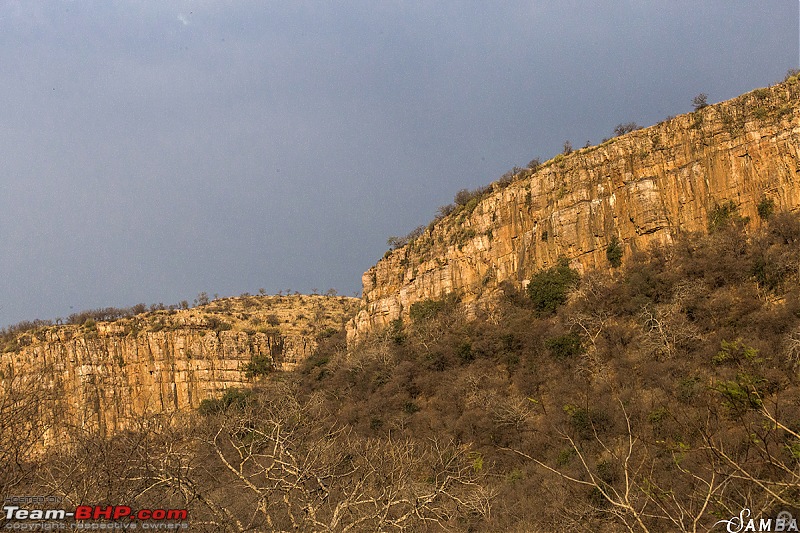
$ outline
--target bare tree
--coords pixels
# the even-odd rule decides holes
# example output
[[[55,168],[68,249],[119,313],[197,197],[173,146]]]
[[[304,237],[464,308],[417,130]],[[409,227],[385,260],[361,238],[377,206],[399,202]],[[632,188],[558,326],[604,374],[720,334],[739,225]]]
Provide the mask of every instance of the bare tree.
[[[800,366],[800,326],[786,336],[785,349],[787,361],[794,369]]]
[[[268,528],[272,530],[358,531],[369,530],[402,530],[412,525],[437,524],[445,527],[463,512],[489,517],[493,494],[480,483],[482,474],[475,469],[467,447],[433,440],[424,446],[405,440],[379,440],[360,437],[334,423],[318,410],[319,404],[313,402],[301,404],[287,394],[282,399],[254,405],[234,416],[228,415],[222,425],[207,437],[207,444],[226,472],[232,486],[238,487],[239,500],[249,511],[237,515],[249,517],[243,527]]]
[[[718,519],[718,515],[737,516],[743,507],[749,507],[755,515],[767,513],[779,506],[796,506],[796,490],[800,483],[800,452],[800,434],[778,419],[779,402],[750,411],[742,422],[748,438],[745,445],[739,435],[730,435],[728,420],[721,420],[712,410],[696,430],[703,436],[700,444],[675,446],[669,452],[636,432],[634,423],[622,401],[617,399],[625,426],[623,436],[604,438],[592,424],[592,437],[586,442],[561,429],[558,433],[576,460],[573,468],[554,466],[532,454],[513,449],[505,449],[529,460],[569,485],[588,489],[597,497],[589,499],[590,503],[562,510],[566,515],[585,524],[598,516],[610,518],[627,530],[644,532],[670,530],[685,532],[707,531]]]
[[[693,109],[697,111],[706,107],[709,105],[707,101],[708,96],[704,93],[701,93],[694,97],[692,101]]]
[[[47,381],[36,375],[16,372],[12,366],[8,365],[0,370],[0,449],[0,493],[8,494],[28,478],[35,460],[43,451],[46,439],[53,439],[54,420],[64,409],[60,399],[50,388]],[[47,368],[42,368],[43,375],[47,375]]]

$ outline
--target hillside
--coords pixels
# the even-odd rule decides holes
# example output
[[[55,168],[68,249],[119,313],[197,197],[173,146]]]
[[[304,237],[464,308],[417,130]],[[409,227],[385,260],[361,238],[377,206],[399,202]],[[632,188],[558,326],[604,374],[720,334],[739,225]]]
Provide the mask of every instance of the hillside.
[[[715,531],[714,524],[749,509],[755,519],[800,512],[800,215],[763,212],[759,229],[748,228],[746,219],[734,210],[718,218],[709,235],[682,234],[670,245],[632,254],[621,268],[610,273],[603,269],[579,274],[564,264],[533,274],[527,290],[518,292],[508,285],[492,310],[472,317],[454,297],[425,301],[412,307],[407,323],[398,322],[353,348],[347,358],[317,353],[302,370],[303,397],[323,396],[332,418],[361,436],[385,442],[444,443],[466,447],[461,482],[474,484],[469,492],[452,496],[468,503],[446,523],[452,530],[534,532],[557,531]]]
[[[485,305],[497,297],[501,283],[508,282],[520,290],[537,270],[552,266],[563,256],[579,271],[609,267],[606,250],[615,238],[624,260],[654,243],[671,243],[682,233],[707,230],[711,214],[732,201],[740,213],[758,224],[757,205],[766,200],[780,210],[800,209],[800,83],[796,76],[777,86],[756,90],[729,101],[710,106],[610,140],[603,144],[560,155],[535,169],[521,170],[510,180],[494,183],[488,190],[456,205],[452,213],[434,222],[404,246],[390,252],[362,276],[363,294],[361,309],[349,328],[350,339],[360,338],[400,317],[407,321],[413,303],[454,293],[466,303]]]
[[[192,531],[432,531],[537,533],[564,530],[583,532],[691,532],[725,530],[716,522],[739,516],[745,507],[758,520],[800,510],[800,217],[784,213],[769,214],[759,230],[746,230],[746,220],[735,211],[720,219],[710,235],[683,235],[672,246],[635,254],[616,272],[592,271],[580,276],[564,264],[533,275],[527,292],[506,291],[491,313],[468,318],[456,299],[431,300],[415,308],[407,325],[398,322],[347,351],[343,331],[321,340],[316,352],[293,373],[271,374],[251,391],[229,391],[209,408],[167,416],[139,416],[128,431],[106,438],[72,427],[63,443],[32,464],[29,455],[0,472],[0,487],[8,493],[51,494],[77,504],[119,502],[139,508],[187,509]],[[4,435],[5,451],[20,449],[14,432]]]
[[[247,296],[221,299],[189,309],[152,311],[110,321],[98,321],[88,318],[79,325],[45,325],[14,336],[6,344],[0,360],[0,373],[6,390],[29,387],[26,382],[33,379],[50,400],[45,404],[49,416],[61,423],[99,429],[103,434],[127,427],[135,416],[193,408],[233,387],[250,386],[256,377],[272,370],[290,370],[311,354],[319,337],[339,330],[352,313],[355,303],[353,298],[326,296],[295,295],[291,296]]]
[[[47,494],[70,505],[121,504],[136,508],[185,509],[193,531],[432,531],[537,533],[554,531],[613,532],[710,531],[747,510],[755,520],[800,514],[800,105],[800,79],[795,78],[557,158],[481,190],[457,196],[455,205],[365,272],[363,300],[329,296],[247,296],[217,300],[189,309],[158,310],[104,321],[85,317],[70,325],[30,324],[5,336],[0,366],[0,490],[5,494]]]

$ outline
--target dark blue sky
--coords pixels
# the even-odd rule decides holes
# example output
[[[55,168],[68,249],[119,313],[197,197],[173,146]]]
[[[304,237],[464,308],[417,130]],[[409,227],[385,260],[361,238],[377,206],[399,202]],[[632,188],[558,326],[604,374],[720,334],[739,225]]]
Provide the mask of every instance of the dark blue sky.
[[[200,290],[227,296],[245,292],[334,288],[348,296],[360,290],[360,274],[383,255],[387,236],[404,234],[427,220],[461,188],[488,184],[514,166],[553,156],[569,138],[576,147],[609,136],[617,123],[633,121],[645,126],[690,110],[692,97],[703,91],[715,102],[782,79],[787,69],[798,66],[798,4],[797,0],[480,2],[50,1],[0,1],[0,326],[25,319],[62,317],[85,308],[192,300]]]

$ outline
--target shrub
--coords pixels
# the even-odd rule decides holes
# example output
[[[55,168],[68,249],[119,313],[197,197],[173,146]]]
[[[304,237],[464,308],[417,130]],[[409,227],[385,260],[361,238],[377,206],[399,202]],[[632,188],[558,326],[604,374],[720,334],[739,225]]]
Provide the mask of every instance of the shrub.
[[[574,448],[569,447],[567,448],[563,448],[559,453],[556,460],[556,466],[562,467],[568,465],[577,454]]]
[[[408,414],[413,414],[421,410],[420,409],[413,401],[406,401],[403,406],[403,411]]]
[[[731,412],[734,416],[740,416],[745,412],[751,409],[758,409],[762,406],[761,393],[761,389],[765,383],[764,379],[744,373],[739,373],[735,380],[724,381],[719,383],[714,389],[721,394],[723,403]]]
[[[267,375],[272,369],[272,359],[266,355],[253,355],[250,362],[247,363],[242,369],[244,372],[246,378],[251,379],[255,377]]]
[[[606,256],[609,262],[613,268],[617,268],[621,266],[623,253],[623,248],[617,237],[613,236],[606,249]]]
[[[502,189],[506,187],[512,183],[514,179],[514,177],[518,174],[521,169],[518,169],[518,167],[514,167],[514,169],[505,173],[498,179],[497,184],[498,188]]]
[[[472,361],[475,357],[473,352],[471,342],[464,342],[460,344],[457,350],[457,354],[461,361],[466,363]]]
[[[404,330],[403,322],[401,318],[398,318],[390,322],[388,330],[389,336],[393,343],[398,346],[404,344],[406,337]]]
[[[757,211],[759,216],[762,220],[768,220],[774,214],[775,206],[774,200],[764,197],[759,203],[757,207]]]
[[[409,316],[414,323],[430,320],[434,318],[444,311],[452,310],[457,302],[457,296],[451,293],[447,295],[441,300],[428,299],[413,303],[409,310]]]
[[[735,363],[739,363],[744,361],[755,362],[753,363],[762,362],[758,355],[758,350],[743,343],[741,337],[734,341],[730,341],[721,340],[720,349],[716,355],[712,358],[712,362],[716,365]]]
[[[473,190],[466,189],[462,189],[457,192],[454,198],[456,208],[466,206],[473,201],[474,205],[478,203],[483,195],[491,191],[491,185],[487,186],[479,187]]]
[[[317,339],[318,341],[324,339],[329,338],[335,335],[339,332],[338,330],[332,327],[327,327],[317,335]]]
[[[617,125],[614,129],[614,136],[619,136],[641,129],[641,126],[634,122],[630,122],[628,123],[622,123]]]
[[[679,402],[688,404],[692,402],[702,389],[702,381],[699,377],[695,376],[679,380],[675,396],[677,397]]]
[[[746,217],[741,217],[738,213],[738,207],[731,199],[723,204],[715,206],[709,215],[708,225],[710,233],[720,230],[731,225],[742,226],[750,220]]]
[[[535,309],[541,315],[549,315],[554,313],[557,307],[565,302],[568,294],[572,290],[579,280],[579,274],[574,270],[570,268],[567,260],[562,258],[555,267],[536,273],[530,281],[527,291]]]
[[[647,419],[649,423],[655,426],[659,426],[667,419],[670,414],[669,410],[665,407],[660,407],[653,410],[647,415]]]
[[[753,262],[751,272],[754,277],[756,282],[761,286],[773,292],[779,291],[788,275],[790,274],[792,269],[786,267],[789,266],[765,255],[757,255]]]
[[[214,330],[218,332],[227,331],[232,329],[232,325],[230,323],[215,317],[207,318],[207,324],[209,328]]]
[[[406,239],[410,242],[422,236],[426,229],[427,226],[421,225],[414,229],[406,235]]]
[[[222,397],[217,399],[208,399],[202,400],[197,410],[201,415],[206,416],[224,412],[231,408],[243,408],[252,394],[251,390],[241,390],[235,387],[226,390]]]
[[[606,413],[598,409],[578,407],[573,405],[565,405],[564,410],[568,417],[569,422],[576,434],[580,437],[585,439],[590,438],[596,433],[600,433],[609,427],[611,421]]]
[[[455,194],[454,201],[457,206],[461,206],[466,205],[472,197],[472,191],[465,189],[461,189]]]
[[[692,103],[694,111],[697,111],[706,107],[709,105],[707,101],[708,96],[704,93],[701,93],[693,98]]]
[[[566,359],[575,357],[585,352],[580,335],[576,333],[572,332],[561,336],[550,338],[545,341],[545,345],[548,349],[553,357],[557,359]]]
[[[454,211],[456,207],[455,204],[448,204],[446,205],[440,206],[437,211],[437,216],[443,218],[449,215]]]
[[[393,250],[404,247],[408,242],[408,238],[395,236],[390,236],[387,240],[387,245]]]

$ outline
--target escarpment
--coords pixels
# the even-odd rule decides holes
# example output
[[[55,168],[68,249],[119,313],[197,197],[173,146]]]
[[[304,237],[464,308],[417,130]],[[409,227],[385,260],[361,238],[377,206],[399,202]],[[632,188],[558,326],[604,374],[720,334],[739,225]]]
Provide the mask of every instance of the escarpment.
[[[792,211],[800,208],[800,82],[796,77],[774,87],[756,90],[729,101],[713,105],[569,154],[560,155],[535,170],[521,171],[508,185],[494,184],[489,191],[463,205],[402,247],[390,252],[362,276],[363,290],[361,309],[348,326],[348,339],[352,341],[399,318],[405,319],[413,303],[457,292],[463,302],[473,305],[491,301],[505,281],[521,290],[534,272],[555,264],[559,257],[565,257],[579,270],[610,267],[606,249],[616,236],[624,258],[655,243],[669,243],[681,232],[707,231],[710,215],[733,202],[738,213],[758,225],[758,204]]]
[[[81,325],[45,326],[20,335],[7,345],[0,359],[0,377],[5,395],[10,398],[15,394],[41,399],[39,415],[49,419],[47,426],[56,428],[65,424],[109,433],[126,427],[140,415],[169,412],[198,407],[203,400],[217,398],[227,389],[251,385],[262,374],[275,370],[289,370],[313,352],[318,338],[339,330],[355,308],[357,300],[344,296],[249,296],[216,300],[206,305],[191,309],[150,312],[110,322],[88,321]]]

